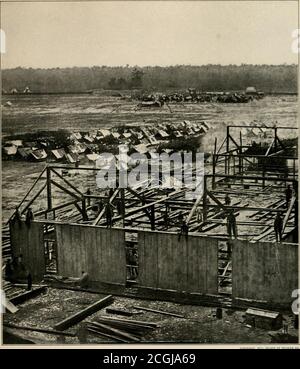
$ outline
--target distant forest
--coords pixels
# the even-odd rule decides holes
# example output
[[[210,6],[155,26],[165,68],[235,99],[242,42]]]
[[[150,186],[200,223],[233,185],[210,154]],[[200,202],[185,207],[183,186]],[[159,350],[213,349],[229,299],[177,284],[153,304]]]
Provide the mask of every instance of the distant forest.
[[[297,92],[297,65],[232,65],[225,66],[219,65],[209,65],[199,66],[181,65],[165,67],[142,67],[144,68],[125,66],[116,67],[102,66],[42,69],[20,68],[2,70],[2,89],[8,92],[15,88],[21,93],[27,85],[32,92],[76,92],[105,89],[114,90],[142,89],[148,91],[163,91],[174,89],[196,88],[200,91],[208,91],[243,90],[249,86],[254,86],[259,90],[266,92]]]

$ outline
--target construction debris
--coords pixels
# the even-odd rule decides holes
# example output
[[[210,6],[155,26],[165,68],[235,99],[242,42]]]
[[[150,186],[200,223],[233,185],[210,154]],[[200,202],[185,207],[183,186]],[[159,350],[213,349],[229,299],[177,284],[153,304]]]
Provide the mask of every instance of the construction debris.
[[[144,335],[157,327],[157,324],[153,323],[146,322],[134,320],[130,320],[104,317],[103,316],[93,321],[88,323],[87,329],[92,332],[103,336],[112,339],[123,342],[139,342]]]

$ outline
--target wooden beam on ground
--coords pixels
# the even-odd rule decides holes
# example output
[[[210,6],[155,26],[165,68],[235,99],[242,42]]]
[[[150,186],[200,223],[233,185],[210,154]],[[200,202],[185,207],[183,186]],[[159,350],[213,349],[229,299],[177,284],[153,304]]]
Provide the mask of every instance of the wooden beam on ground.
[[[46,292],[47,288],[47,286],[40,286],[42,287],[35,288],[29,291],[27,291],[11,298],[11,302],[15,303],[13,304],[18,304],[23,303],[23,302],[35,297],[42,293]]]
[[[41,328],[35,327],[21,326],[14,324],[9,323],[5,323],[2,325],[8,328],[17,329],[21,330],[38,332],[47,334],[58,335],[69,337],[76,337],[76,334],[74,333],[68,333],[51,329]]]
[[[14,314],[20,310],[8,299],[4,297],[1,302],[4,308],[11,313]]]
[[[109,305],[113,302],[113,295],[109,295],[104,298],[78,312],[58,323],[54,325],[54,329],[59,330],[64,330],[78,323],[90,315],[105,307]]]
[[[112,334],[115,336],[117,336],[130,342],[138,342],[141,340],[140,339],[133,335],[126,332],[122,330],[117,329],[103,323],[93,322],[91,323],[102,332],[108,334]]]
[[[171,316],[179,318],[186,318],[183,315],[179,314],[177,314],[160,310],[157,310],[144,307],[134,306],[133,307],[134,309],[144,311],[150,312],[163,315]]]

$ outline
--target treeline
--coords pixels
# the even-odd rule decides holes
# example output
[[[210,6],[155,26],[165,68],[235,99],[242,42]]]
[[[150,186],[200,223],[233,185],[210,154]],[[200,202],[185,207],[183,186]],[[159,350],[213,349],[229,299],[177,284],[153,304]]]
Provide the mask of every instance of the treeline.
[[[115,67],[103,66],[43,69],[21,68],[2,70],[2,88],[7,92],[16,89],[22,93],[27,85],[32,92],[74,92],[104,89],[124,90],[137,88],[149,91],[163,91],[173,89],[185,89],[189,87],[204,91],[244,90],[248,86],[254,86],[259,90],[267,92],[297,92],[297,65],[231,65],[225,66],[217,65],[192,66],[188,65],[176,65],[178,66],[161,67],[157,66],[144,68],[126,66]]]

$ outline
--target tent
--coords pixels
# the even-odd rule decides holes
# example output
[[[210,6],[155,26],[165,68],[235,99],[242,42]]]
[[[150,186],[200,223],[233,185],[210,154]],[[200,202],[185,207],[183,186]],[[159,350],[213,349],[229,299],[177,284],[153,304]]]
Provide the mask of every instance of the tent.
[[[32,149],[28,147],[18,147],[17,154],[21,156],[21,158],[25,159],[29,159],[28,158],[30,155],[32,151]]]
[[[51,150],[51,152],[55,158],[55,159],[60,160],[62,160],[65,156],[66,155],[64,149],[60,148],[61,149],[57,149]]]
[[[17,147],[15,146],[5,146],[4,148],[3,146],[4,153],[8,156],[14,156],[17,152]]]
[[[44,149],[38,149],[36,150],[35,150],[31,152],[31,156],[34,160],[38,161],[42,161],[46,159],[47,158],[47,154]]]

